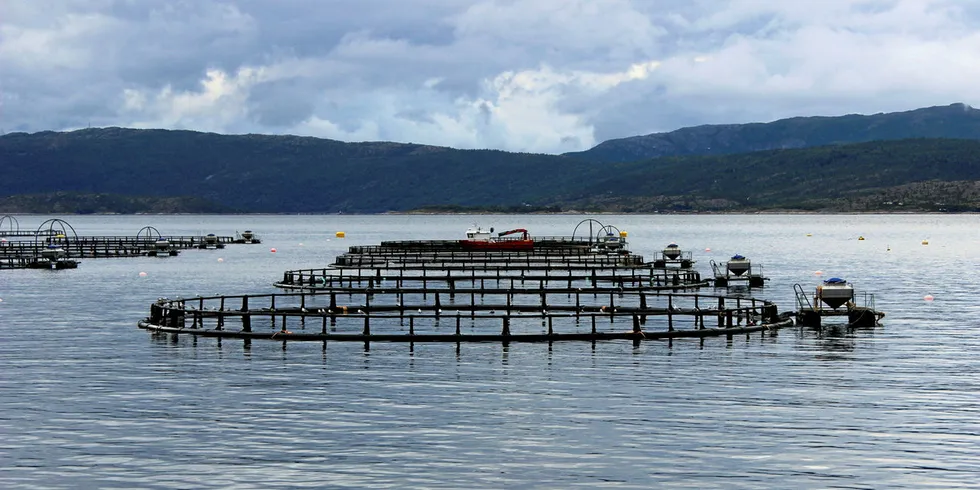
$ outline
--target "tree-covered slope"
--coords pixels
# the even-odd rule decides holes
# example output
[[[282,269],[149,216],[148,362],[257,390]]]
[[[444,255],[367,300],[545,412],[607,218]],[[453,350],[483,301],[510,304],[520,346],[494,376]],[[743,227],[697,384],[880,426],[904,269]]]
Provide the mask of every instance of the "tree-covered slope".
[[[515,154],[491,150],[460,150],[411,144],[387,143],[348,143],[308,137],[249,135],[234,136],[184,131],[146,130],[107,128],[60,133],[10,134],[0,138],[0,195],[31,194],[59,191],[154,196],[194,196],[247,212],[381,212],[437,204],[485,205],[518,203],[538,196],[542,190],[558,188],[575,181],[576,172],[564,172],[566,162],[583,168],[583,163],[552,155]]]
[[[314,138],[251,135],[233,136],[191,132],[108,128],[61,133],[13,134],[0,137],[0,195],[7,209],[24,209],[29,201],[37,205],[58,201],[59,209],[69,209],[74,202],[83,212],[184,212],[190,210],[226,209],[241,212],[370,213],[419,209],[525,208],[632,211],[709,210],[744,210],[778,208],[848,208],[847,202],[868,201],[868,196],[899,196],[916,193],[918,202],[936,201],[938,186],[927,182],[958,182],[962,191],[941,203],[952,209],[972,209],[974,199],[969,182],[980,181],[980,141],[948,139],[913,139],[724,155],[668,157],[628,162],[600,163],[559,156],[512,153],[490,150],[463,150],[398,143],[345,143]],[[166,199],[187,196],[177,201]]]
[[[679,129],[675,131],[605,141],[587,151],[571,153],[565,155],[592,161],[617,162],[639,160],[666,156],[734,154],[777,149],[790,149],[872,141],[924,138],[980,139],[980,111],[962,103],[901,112],[866,115],[849,115],[834,117],[797,117],[766,123],[707,125]]]
[[[608,164],[609,178],[583,189],[576,195],[566,195],[557,199],[569,205],[608,201],[609,196],[617,196],[621,202],[632,202],[634,210],[651,210],[637,205],[666,196],[669,203],[687,202],[693,208],[711,209],[710,201],[715,200],[718,209],[737,209],[796,208],[831,207],[834,200],[861,200],[872,195],[882,195],[882,202],[899,201],[916,188],[908,186],[915,183],[980,181],[980,141],[945,139],[910,139],[895,141],[883,141],[792,150],[774,150],[736,155],[669,157],[644,161]],[[964,193],[926,194],[936,209],[959,209],[959,205],[977,206],[976,194],[964,190]],[[849,209],[838,202],[837,209]],[[904,193],[894,190],[905,186]]]

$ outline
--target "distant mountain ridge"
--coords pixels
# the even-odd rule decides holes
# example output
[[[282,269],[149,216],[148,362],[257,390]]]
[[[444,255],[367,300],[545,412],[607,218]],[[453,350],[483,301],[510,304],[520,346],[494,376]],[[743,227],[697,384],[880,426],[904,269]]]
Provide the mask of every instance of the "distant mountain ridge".
[[[53,192],[159,197],[192,196],[242,212],[325,213],[373,213],[405,210],[428,205],[452,204],[467,206],[510,205],[539,198],[543,188],[537,184],[545,178],[551,191],[576,182],[578,175],[562,171],[566,163],[580,163],[560,156],[509,153],[496,150],[461,150],[423,145],[385,142],[348,143],[326,139],[280,135],[225,135],[178,130],[143,130],[120,128],[93,128],[69,132],[11,133],[0,137],[0,196],[45,194]]]
[[[938,106],[901,112],[860,115],[795,117],[767,123],[704,125],[684,128],[669,132],[636,136],[605,141],[586,151],[567,153],[563,155],[598,162],[618,162],[642,160],[667,156],[736,154],[777,149],[792,149],[883,140],[895,140],[913,138],[939,138],[980,139],[980,111],[962,103]]]
[[[955,105],[886,115],[794,119],[763,125],[693,127],[668,134],[711,130],[714,138],[692,143],[726,140],[729,149],[760,145],[778,148],[745,153],[668,156],[642,160],[606,161],[569,156],[514,153],[495,150],[467,150],[389,142],[350,143],[310,137],[258,135],[225,135],[187,131],[95,128],[68,132],[12,133],[0,137],[0,212],[182,212],[361,213],[402,212],[423,209],[454,211],[479,210],[621,212],[685,212],[793,209],[843,211],[897,210],[980,211],[980,141],[976,109]],[[789,141],[817,142],[816,136],[839,143],[842,134],[871,134],[941,133],[942,138],[917,138],[782,149]],[[803,127],[798,138],[785,127]],[[763,138],[779,133],[783,138]]]

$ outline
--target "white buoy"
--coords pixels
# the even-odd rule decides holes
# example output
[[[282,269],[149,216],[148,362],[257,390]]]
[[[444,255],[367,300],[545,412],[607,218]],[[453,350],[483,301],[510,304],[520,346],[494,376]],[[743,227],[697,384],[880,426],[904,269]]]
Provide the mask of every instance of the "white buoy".
[[[301,241],[298,245],[299,246],[303,246],[304,245]]]
[[[146,277],[148,273],[140,271],[138,275],[140,276],[138,277]]]
[[[224,259],[219,257],[217,260],[217,262],[221,263],[222,261],[223,263]]]

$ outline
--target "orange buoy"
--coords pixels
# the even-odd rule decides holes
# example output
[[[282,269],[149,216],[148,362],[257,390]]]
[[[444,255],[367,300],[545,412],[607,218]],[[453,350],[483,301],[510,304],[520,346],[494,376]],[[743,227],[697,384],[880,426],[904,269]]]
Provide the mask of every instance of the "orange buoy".
[[[934,299],[933,295],[925,295],[923,299],[928,302],[929,301],[933,301]]]
[[[277,251],[277,249],[275,248],[271,248],[270,251],[272,253],[276,253]]]

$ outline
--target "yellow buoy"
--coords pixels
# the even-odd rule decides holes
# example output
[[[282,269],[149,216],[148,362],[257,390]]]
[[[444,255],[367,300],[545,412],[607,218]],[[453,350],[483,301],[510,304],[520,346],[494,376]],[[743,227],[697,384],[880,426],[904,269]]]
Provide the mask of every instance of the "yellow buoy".
[[[623,238],[627,238],[628,234],[626,231],[620,231],[620,237]]]
[[[859,236],[858,239],[860,241],[862,241],[866,239],[862,236]]]
[[[929,244],[928,240],[922,240],[921,244],[923,245],[927,245]]]
[[[807,233],[806,236],[808,237],[812,237],[812,234],[811,233]]]
[[[334,235],[338,238],[345,238],[346,235],[344,231],[337,231]]]

